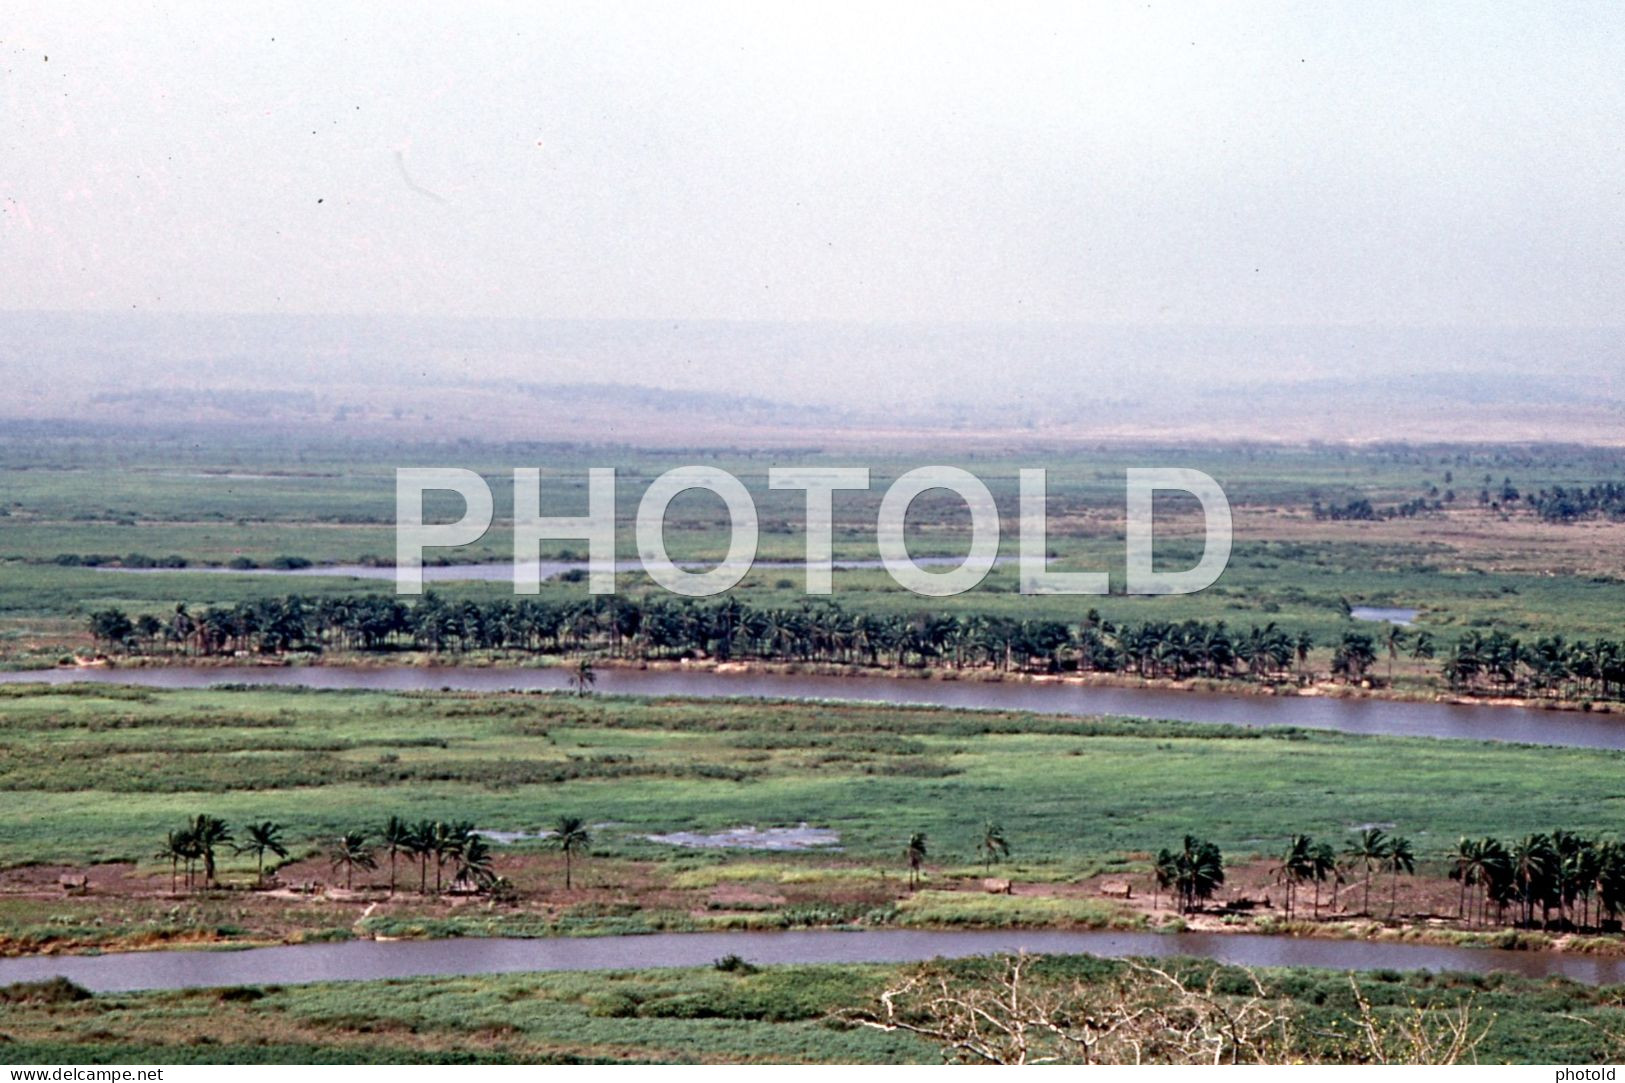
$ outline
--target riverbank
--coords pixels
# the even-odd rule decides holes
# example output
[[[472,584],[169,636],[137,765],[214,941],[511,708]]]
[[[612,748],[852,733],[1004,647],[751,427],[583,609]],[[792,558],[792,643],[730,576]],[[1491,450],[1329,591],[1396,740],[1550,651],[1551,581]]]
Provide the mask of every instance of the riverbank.
[[[1,986],[6,1057],[14,1063],[651,1063],[942,1063],[942,1051],[923,1038],[853,1024],[855,1014],[875,1010],[880,992],[922,972],[971,989],[998,981],[1004,961],[771,963],[727,962],[722,947],[704,944],[688,965],[667,969],[636,963],[611,970],[566,970],[290,984],[262,980],[241,986],[92,994],[66,981]],[[1307,1043],[1294,1048],[1293,1061],[1359,1062],[1433,1059],[1422,1050],[1386,1046],[1376,1051],[1337,1037],[1368,1021],[1379,1041],[1403,1036],[1405,1027],[1439,1034],[1450,1020],[1467,1017],[1478,1040],[1470,1058],[1480,1063],[1613,1063],[1621,1057],[1625,1019],[1616,988],[1506,974],[1478,975],[1393,970],[1361,973],[1288,966],[1249,967],[1163,959],[1157,967],[1221,998],[1245,998]],[[1155,975],[1131,962],[1074,954],[1049,954],[1027,966],[1035,991],[1078,988],[1143,996]],[[256,959],[238,956],[172,960],[242,962],[267,971]]]
[[[1625,701],[1460,693],[1429,677],[1408,676],[1403,685],[1389,686],[1379,680],[1350,683],[1314,678],[1268,681],[1198,677],[1178,679],[1105,672],[1049,674],[981,667],[921,667],[752,660],[622,658],[595,654],[588,657],[594,669],[660,673],[700,673],[897,681],[921,681],[983,685],[1024,685],[1245,697],[1355,700],[1603,714],[1625,712]],[[388,652],[330,651],[269,656],[201,656],[173,654],[76,657],[71,664],[0,657],[0,673],[94,673],[172,669],[210,669],[256,673],[272,670],[311,668],[382,671],[396,668],[540,671],[565,673],[575,668],[578,657],[511,651],[430,652],[414,651]]]
[[[1483,926],[1435,912],[1454,897],[1458,886],[1440,875],[1417,876],[1405,883],[1404,906],[1392,919],[1382,917],[1384,894],[1368,914],[1358,907],[1358,885],[1345,887],[1341,900],[1328,892],[1322,908],[1305,901],[1288,917],[1266,860],[1233,863],[1226,890],[1195,912],[1179,914],[1130,854],[1113,870],[1075,878],[1056,868],[1000,868],[992,881],[972,870],[928,870],[921,888],[909,891],[895,872],[846,862],[778,862],[746,858],[702,868],[674,869],[667,863],[600,859],[581,887],[565,890],[550,882],[555,859],[534,853],[502,855],[498,865],[502,876],[529,889],[523,897],[497,902],[471,893],[419,896],[408,882],[395,894],[373,880],[353,890],[335,887],[252,889],[249,882],[233,881],[222,889],[183,893],[170,891],[163,870],[122,863],[87,866],[24,866],[0,871],[0,957],[62,956],[157,950],[239,949],[355,940],[540,939],[662,934],[804,930],[990,930],[1056,932],[1083,930],[1270,937],[1625,958],[1625,935]],[[309,858],[280,868],[278,883],[317,885],[325,863]]]

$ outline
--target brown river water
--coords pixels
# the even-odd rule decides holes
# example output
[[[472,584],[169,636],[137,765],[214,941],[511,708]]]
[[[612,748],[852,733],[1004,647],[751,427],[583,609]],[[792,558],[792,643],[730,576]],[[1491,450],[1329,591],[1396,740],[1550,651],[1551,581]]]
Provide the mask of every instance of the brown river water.
[[[756,964],[902,962],[1022,951],[1164,958],[1191,955],[1254,967],[1297,966],[1366,970],[1379,969],[1473,972],[1508,971],[1531,977],[1563,977],[1590,984],[1625,983],[1625,958],[1242,934],[1032,930],[964,931],[871,930],[685,933],[542,939],[471,938],[416,941],[354,941],[226,951],[147,951],[97,955],[0,958],[0,984],[64,976],[96,992],[331,981],[393,979],[419,976],[703,966],[731,953]]]
[[[1255,696],[1154,689],[1089,686],[1060,682],[930,680],[875,676],[856,677],[730,672],[620,669],[607,667],[596,672],[598,692],[652,696],[825,699],[1080,715],[1109,714],[1255,727],[1294,726],[1351,733],[1518,742],[1543,745],[1625,749],[1625,716],[1527,708],[1301,696]],[[448,689],[480,691],[563,690],[569,685],[566,668],[489,668],[446,666],[346,667],[168,667],[156,668],[74,668],[0,673],[0,683],[34,681],[61,683],[79,681],[125,683],[158,688],[192,688],[233,683],[401,691]]]

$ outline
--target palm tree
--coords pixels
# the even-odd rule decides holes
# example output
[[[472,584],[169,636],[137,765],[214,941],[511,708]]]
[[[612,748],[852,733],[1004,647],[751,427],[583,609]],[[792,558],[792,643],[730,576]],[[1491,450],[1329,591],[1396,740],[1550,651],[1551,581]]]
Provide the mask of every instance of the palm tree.
[[[435,851],[435,822],[428,820],[420,820],[411,828],[408,844],[408,852],[418,860],[420,865],[420,895],[427,894],[427,869],[429,858]]]
[[[1384,644],[1388,658],[1388,687],[1393,688],[1394,664],[1401,650],[1405,645],[1408,637],[1404,628],[1396,623],[1390,623],[1384,637]]]
[[[1153,905],[1155,910],[1157,905],[1157,890],[1173,890],[1178,885],[1180,876],[1180,866],[1176,854],[1165,848],[1159,851],[1155,858],[1153,888]]]
[[[1318,920],[1319,913],[1321,884],[1332,878],[1334,884],[1334,899],[1336,884],[1341,880],[1334,849],[1330,843],[1322,842],[1311,847],[1309,858],[1309,873],[1314,885],[1314,916]]]
[[[590,659],[583,657],[572,668],[569,674],[569,684],[578,696],[585,696],[596,685],[596,671]]]
[[[1225,880],[1222,853],[1216,844],[1187,834],[1183,839],[1181,849],[1174,858],[1182,910],[1188,913],[1194,911],[1198,899],[1205,900],[1211,897]]]
[[[1512,858],[1504,844],[1495,838],[1485,837],[1477,843],[1479,878],[1484,890],[1480,908],[1480,923],[1488,923],[1488,905],[1494,900],[1504,911],[1505,904],[1510,901],[1515,881]]]
[[[353,872],[355,868],[376,869],[376,861],[367,843],[366,835],[360,832],[349,832],[339,836],[334,842],[329,854],[331,867],[336,871],[341,865],[346,871],[346,890],[353,886]]]
[[[1314,647],[1314,640],[1312,634],[1306,630],[1299,632],[1293,640],[1293,651],[1301,677],[1305,670],[1310,654]]]
[[[1431,633],[1424,630],[1415,633],[1409,653],[1411,658],[1416,660],[1431,659],[1435,657],[1435,643]]]
[[[1522,904],[1524,924],[1532,923],[1534,906],[1537,900],[1543,903],[1550,898],[1552,884],[1555,878],[1558,860],[1550,839],[1545,834],[1532,834],[1514,844],[1508,855],[1513,884],[1517,887],[1519,900]]]
[[[1367,671],[1376,658],[1376,651],[1370,636],[1361,633],[1345,632],[1334,651],[1332,659],[1332,671],[1334,676],[1341,676],[1351,683],[1356,683],[1363,679]]]
[[[928,842],[927,835],[923,832],[914,832],[910,837],[906,846],[905,855],[910,871],[910,890],[916,890],[921,868],[928,855]]]
[[[264,883],[264,853],[269,851],[279,858],[287,859],[288,851],[281,837],[282,826],[269,820],[258,823],[250,823],[245,829],[247,842],[235,849],[239,853],[255,853],[257,861],[257,882]]]
[[[1369,897],[1372,872],[1381,866],[1388,856],[1389,842],[1384,832],[1378,827],[1364,829],[1355,840],[1346,846],[1344,852],[1351,865],[1364,868],[1364,896],[1363,911],[1367,916],[1370,912]]]
[[[1312,843],[1307,835],[1298,834],[1292,836],[1277,865],[1272,869],[1277,883],[1285,886],[1285,912],[1288,922],[1292,917],[1294,888],[1297,883],[1311,877],[1311,855]]]
[[[432,825],[431,850],[436,864],[436,895],[441,894],[444,865],[449,861],[457,862],[473,834],[473,825],[466,822],[449,823],[437,821]]]
[[[1458,919],[1466,916],[1466,893],[1468,886],[1478,883],[1482,872],[1482,856],[1479,844],[1466,836],[1461,836],[1451,857],[1451,864],[1448,875],[1452,879],[1459,881]]]
[[[170,860],[172,868],[172,895],[178,891],[178,866],[182,860],[190,861],[190,844],[187,831],[168,831],[164,846],[153,856],[158,860]]]
[[[584,821],[580,817],[566,816],[558,818],[548,842],[550,847],[564,854],[566,869],[566,890],[572,889],[572,857],[578,853],[584,853],[591,844],[592,838]]]
[[[396,871],[397,855],[401,853],[413,854],[415,833],[410,825],[398,816],[391,815],[384,826],[381,835],[381,843],[388,853],[390,865],[389,894],[394,895],[396,888]]]
[[[1397,906],[1397,889],[1398,877],[1402,872],[1408,875],[1415,875],[1414,855],[1410,841],[1402,836],[1395,836],[1389,841],[1385,863],[1392,876],[1392,886],[1390,918],[1394,917]]]
[[[488,887],[495,878],[490,847],[480,835],[474,834],[469,837],[460,854],[454,881],[468,883],[478,888]]]
[[[1009,847],[1000,825],[994,821],[987,821],[984,825],[983,834],[977,846],[984,854],[988,871],[995,860],[1009,855]]]
[[[198,856],[203,860],[205,886],[214,885],[216,869],[215,848],[232,842],[232,833],[223,820],[200,813],[193,820],[189,832]]]

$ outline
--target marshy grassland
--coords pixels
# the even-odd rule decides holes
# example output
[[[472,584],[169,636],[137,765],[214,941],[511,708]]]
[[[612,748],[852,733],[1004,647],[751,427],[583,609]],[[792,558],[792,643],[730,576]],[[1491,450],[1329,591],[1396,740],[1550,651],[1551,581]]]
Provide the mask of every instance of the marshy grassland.
[[[11,952],[194,943],[249,943],[351,935],[534,935],[827,925],[1141,927],[1182,921],[1152,901],[1151,854],[1195,830],[1224,848],[1234,895],[1264,897],[1273,889],[1263,864],[1295,832],[1341,843],[1372,823],[1411,837],[1422,873],[1396,886],[1379,877],[1379,899],[1397,890],[1399,926],[1416,913],[1454,916],[1457,889],[1444,880],[1447,855],[1460,835],[1513,837],[1557,827],[1606,837],[1618,826],[1620,752],[1146,721],[805,702],[647,700],[603,695],[337,692],[258,688],[159,691],[112,686],[11,685],[0,690],[0,799],[8,810],[0,855],[0,942]],[[494,869],[513,889],[504,899],[418,893],[425,871],[401,854],[391,897],[388,858],[358,876],[355,892],[255,892],[257,855],[220,847],[217,891],[179,890],[161,850],[165,833],[204,813],[234,828],[268,820],[281,824],[290,854],[266,865],[283,886],[344,885],[325,854],[341,833],[366,832],[375,848],[387,817],[469,822],[478,829],[540,836],[563,815],[591,824],[592,844],[566,890],[560,858],[541,836],[493,846]],[[689,848],[649,836],[803,825],[835,832],[838,843],[782,852]],[[921,890],[910,891],[904,846],[915,831],[930,839]],[[1011,850],[993,865],[979,846],[987,822],[999,823]],[[980,880],[989,873],[1020,885],[1013,896],[984,895]],[[1280,926],[1281,914],[1263,905],[1234,927]],[[63,895],[57,876],[88,874],[89,893]],[[1104,881],[1131,883],[1134,902],[1106,897]],[[1354,889],[1345,886],[1342,913],[1324,918],[1348,920]]]
[[[1225,576],[1200,594],[1165,598],[1021,595],[1015,563],[998,566],[976,591],[924,605],[878,569],[836,570],[835,593],[848,612],[908,615],[923,610],[1076,623],[1090,607],[1112,622],[1224,620],[1235,626],[1269,622],[1312,633],[1322,652],[1349,625],[1342,603],[1417,607],[1419,624],[1445,644],[1467,631],[1501,629],[1517,635],[1614,636],[1625,605],[1625,526],[1606,517],[1550,523],[1530,508],[1532,493],[1625,478],[1625,452],[1608,448],[1384,445],[1353,448],[1226,445],[1080,448],[1038,445],[972,451],[884,451],[862,462],[872,470],[871,491],[841,494],[835,505],[834,552],[839,559],[875,558],[874,513],[892,477],[931,461],[963,465],[989,484],[1004,518],[1003,554],[1014,557],[1017,536],[1016,471],[1036,465],[1049,470],[1049,547],[1056,570],[1106,569],[1121,591],[1124,470],[1129,466],[1172,465],[1203,469],[1221,482],[1235,511],[1237,544]],[[760,560],[793,562],[804,558],[802,494],[766,488],[769,465],[854,465],[851,454],[810,450],[792,455],[728,449],[656,452],[619,447],[289,441],[212,431],[169,443],[72,434],[50,440],[31,430],[0,433],[0,656],[13,664],[47,664],[88,645],[84,617],[104,605],[166,617],[177,604],[226,605],[296,589],[305,596],[394,592],[390,581],[197,573],[197,568],[393,561],[394,467],[451,464],[484,473],[495,497],[497,519],[484,540],[441,555],[455,562],[510,560],[511,470],[520,465],[542,469],[542,514],[582,514],[586,469],[612,462],[618,469],[619,556],[636,561],[632,522],[642,490],[659,472],[689,462],[735,472],[753,493],[761,521]],[[716,498],[691,492],[673,503],[666,528],[667,547],[676,559],[715,560],[727,549],[726,516]],[[919,556],[962,555],[969,538],[968,515],[957,499],[939,492],[916,500],[909,518],[910,551]],[[1173,566],[1195,557],[1193,503],[1172,494],[1158,503],[1159,557]],[[797,606],[804,598],[798,569],[758,567],[735,591],[757,607]],[[447,600],[511,598],[507,582],[450,582],[436,588]],[[585,598],[584,583],[553,581],[542,586],[547,600]],[[620,594],[635,597],[659,590],[639,571],[620,576]],[[1329,518],[1323,511],[1369,501],[1375,518]],[[106,568],[168,562],[187,567],[130,576]],[[582,557],[585,546],[564,543],[543,551],[546,557]],[[457,498],[440,493],[429,514],[457,515]]]
[[[1619,951],[1619,938],[1463,923],[1448,858],[1460,836],[1513,838],[1560,829],[1607,841],[1620,833],[1622,752],[1124,719],[808,702],[650,700],[602,695],[342,692],[240,687],[188,690],[18,684],[0,690],[0,951],[22,953],[247,945],[359,937],[564,936],[687,930],[863,926],[1209,928]],[[913,618],[925,612],[1077,625],[1092,607],[1104,622],[1223,621],[1234,631],[1271,622],[1316,641],[1307,667],[1326,671],[1332,644],[1353,628],[1347,605],[1411,607],[1442,650],[1467,633],[1616,638],[1625,604],[1625,525],[1605,517],[1552,523],[1505,496],[1625,477],[1625,451],[1558,447],[1010,447],[933,455],[897,450],[870,461],[875,488],[836,501],[835,555],[873,559],[875,506],[890,477],[927,462],[957,462],[990,483],[1005,519],[1004,555],[1016,553],[1016,469],[1050,469],[1049,547],[1057,570],[1107,569],[1121,589],[1123,470],[1130,465],[1196,466],[1221,481],[1236,511],[1236,550],[1221,581],[1195,596],[1023,596],[1013,562],[958,598],[921,600],[875,568],[836,571],[836,599],[848,613]],[[497,498],[495,529],[448,561],[507,561],[512,468],[543,468],[543,514],[581,514],[586,469],[619,466],[622,558],[636,558],[630,523],[644,484],[668,467],[699,461],[739,474],[759,500],[763,560],[803,558],[800,495],[766,490],[769,464],[856,465],[846,453],[661,452],[573,446],[329,442],[179,431],[167,442],[0,430],[0,665],[34,669],[96,654],[86,618],[108,606],[153,617],[297,592],[307,599],[393,594],[392,582],[316,575],[290,579],[202,570],[390,561],[396,465],[453,465],[481,470]],[[937,1061],[934,1042],[842,1023],[908,968],[832,965],[478,977],[96,996],[61,989],[3,989],[6,1054],[22,1060],[307,1061]],[[1397,1021],[1416,1006],[1471,1010],[1488,1025],[1474,1054],[1483,1061],[1617,1058],[1620,991],[1514,978],[1305,972],[1267,972],[1268,1001],[1301,1023],[1305,1058],[1371,1059],[1334,1032],[1362,997]],[[1366,915],[1357,872],[1287,920],[1273,864],[1292,834],[1342,846],[1373,826],[1411,840],[1416,874],[1380,874]],[[529,836],[489,847],[499,892],[433,891],[434,866],[377,848],[389,816]],[[1208,914],[1180,915],[1154,894],[1156,853],[1194,831],[1223,849],[1229,879]],[[241,843],[247,824],[277,823],[288,853],[265,855],[220,846],[215,886],[191,886],[163,852],[166,835],[202,816],[217,817]],[[674,503],[666,543],[677,559],[715,559],[727,546],[721,506],[693,496]],[[692,848],[650,837],[806,826],[833,833],[834,844],[779,851]],[[970,527],[957,502],[924,498],[909,516],[914,555],[962,554]],[[803,604],[800,570],[758,566],[735,592],[759,611]],[[1159,560],[1194,560],[1197,517],[1176,498],[1158,506]],[[1437,694],[1436,664],[1402,655],[1375,666],[1404,696]],[[569,887],[546,833],[562,817],[579,818],[591,832]],[[1125,964],[1065,957],[1042,963],[1059,979],[1109,983]],[[378,866],[340,871],[329,858],[335,838],[365,832]],[[507,582],[443,582],[435,590],[447,602],[511,598]],[[1237,997],[1250,996],[1245,973],[1182,962]],[[583,582],[544,582],[544,602],[585,599]],[[916,833],[928,841],[914,889],[905,848]],[[657,595],[641,572],[619,577],[622,596]],[[980,847],[993,823],[1010,847],[996,862]],[[957,979],[978,980],[993,963],[950,963]],[[497,651],[465,660],[497,666],[523,660]],[[984,891],[984,877],[1012,881],[1009,895]],[[1367,501],[1375,515],[1328,515]],[[580,558],[565,544],[544,557]]]

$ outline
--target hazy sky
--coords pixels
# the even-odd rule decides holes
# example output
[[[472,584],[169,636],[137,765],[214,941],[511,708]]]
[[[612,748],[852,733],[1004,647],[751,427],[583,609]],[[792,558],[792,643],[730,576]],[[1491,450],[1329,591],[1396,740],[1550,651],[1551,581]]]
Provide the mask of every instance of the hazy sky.
[[[784,319],[1539,325],[1619,324],[1625,297],[1625,11],[1617,4],[1083,4],[1067,8],[604,4],[494,7],[311,4],[219,17],[208,5],[70,12],[54,1],[0,9],[0,307],[117,311],[410,312],[496,316]]]

